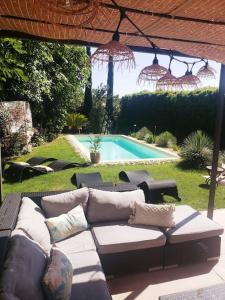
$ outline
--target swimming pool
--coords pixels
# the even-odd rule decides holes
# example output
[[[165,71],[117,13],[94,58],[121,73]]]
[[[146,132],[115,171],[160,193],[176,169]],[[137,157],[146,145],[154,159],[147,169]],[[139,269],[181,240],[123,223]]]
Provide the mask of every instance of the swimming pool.
[[[101,136],[101,146],[100,150],[101,156],[101,162],[114,161],[128,161],[156,159],[164,160],[167,159],[174,159],[178,157],[165,151],[160,150],[155,147],[148,146],[137,142],[131,139],[124,136],[113,135],[111,136]],[[82,146],[83,150],[85,150],[87,156],[89,156],[90,148],[90,136],[76,136],[77,139]]]

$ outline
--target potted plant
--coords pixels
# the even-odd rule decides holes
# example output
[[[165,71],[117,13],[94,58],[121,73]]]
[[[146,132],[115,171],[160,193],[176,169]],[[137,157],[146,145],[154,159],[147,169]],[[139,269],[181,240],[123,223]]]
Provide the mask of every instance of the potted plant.
[[[90,152],[90,158],[92,163],[95,164],[100,162],[100,153],[99,151],[101,147],[101,140],[100,136],[97,136],[93,138],[91,136],[90,139],[90,145],[91,143]]]

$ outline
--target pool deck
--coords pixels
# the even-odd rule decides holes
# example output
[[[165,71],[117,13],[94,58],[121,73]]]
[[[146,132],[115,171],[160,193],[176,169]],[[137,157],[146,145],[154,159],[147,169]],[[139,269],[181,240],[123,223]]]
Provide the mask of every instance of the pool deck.
[[[119,136],[135,142],[145,147],[152,149],[152,148],[169,155],[172,157],[165,158],[161,158],[141,159],[124,160],[108,161],[102,161],[97,165],[111,165],[120,164],[124,165],[129,164],[155,164],[160,163],[171,162],[179,160],[179,155],[172,151],[168,149],[163,149],[152,144],[148,144],[143,141],[138,140],[128,136],[122,135],[109,135],[112,136]],[[65,137],[73,148],[86,160],[90,161],[89,152],[78,140],[75,135],[65,135]],[[91,136],[89,135],[79,135],[80,137],[85,136],[83,137]]]

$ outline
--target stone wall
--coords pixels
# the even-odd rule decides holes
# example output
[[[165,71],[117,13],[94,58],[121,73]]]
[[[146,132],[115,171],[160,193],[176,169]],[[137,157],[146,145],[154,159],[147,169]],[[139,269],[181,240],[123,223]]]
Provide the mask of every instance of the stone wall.
[[[32,116],[29,103],[22,101],[13,101],[11,102],[1,102],[0,109],[1,110],[2,110],[9,115],[9,120],[10,120],[6,125],[9,132],[13,133],[18,131],[22,128],[25,133],[27,137],[27,148],[30,143],[33,133]]]

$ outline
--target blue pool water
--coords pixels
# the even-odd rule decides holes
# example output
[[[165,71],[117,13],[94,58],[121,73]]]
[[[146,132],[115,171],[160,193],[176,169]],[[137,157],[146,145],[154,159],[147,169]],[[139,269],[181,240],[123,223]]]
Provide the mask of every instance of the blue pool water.
[[[101,156],[101,161],[113,161],[124,160],[145,159],[170,158],[175,156],[171,155],[156,149],[145,146],[125,138],[121,136],[103,136],[101,142],[101,146],[100,150]],[[89,151],[90,149],[90,138],[81,136],[77,138],[82,145]]]

